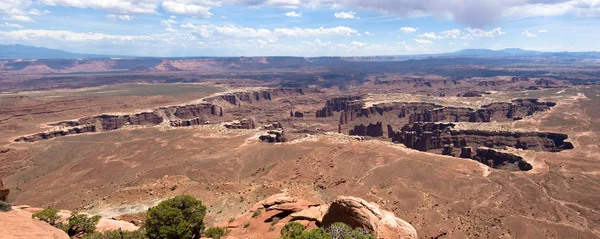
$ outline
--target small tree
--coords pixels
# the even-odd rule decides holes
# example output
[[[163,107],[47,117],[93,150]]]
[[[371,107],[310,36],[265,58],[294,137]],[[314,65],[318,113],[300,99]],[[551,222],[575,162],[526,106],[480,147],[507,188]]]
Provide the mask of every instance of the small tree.
[[[321,228],[317,228],[310,231],[305,231],[300,235],[299,239],[332,239],[332,236]]]
[[[90,217],[84,214],[80,214],[73,212],[68,219],[68,227],[67,234],[72,237],[78,237],[95,232],[96,226],[101,218],[101,216],[94,216]]]
[[[344,239],[348,238],[357,239],[376,239],[376,237],[366,230],[362,228],[360,228],[352,229],[351,227],[344,223],[340,222],[336,222],[329,226],[326,230],[326,232],[330,234],[332,239]]]
[[[134,231],[124,231],[120,229],[116,230],[109,230],[102,233],[98,232],[96,232],[88,234],[81,238],[82,239],[146,239],[146,232],[142,229],[141,229]]]
[[[228,233],[228,230],[226,228],[216,227],[211,227],[213,228],[209,228],[203,233],[203,237],[211,238],[215,239],[219,239],[223,236]]]
[[[41,211],[33,214],[32,218],[36,219],[36,218],[49,224],[56,227],[58,226],[58,221],[60,220],[60,216],[58,214],[59,209],[52,207],[48,207]]]
[[[295,239],[302,235],[302,233],[305,229],[305,226],[297,222],[289,222],[282,228],[280,232],[281,236],[282,239]]]
[[[206,213],[206,208],[202,204],[202,202],[189,195],[180,195],[162,202],[155,207],[149,209],[147,213],[145,226],[147,231],[147,236],[151,239],[168,239],[191,238],[195,239],[199,238],[204,228],[203,220]]]

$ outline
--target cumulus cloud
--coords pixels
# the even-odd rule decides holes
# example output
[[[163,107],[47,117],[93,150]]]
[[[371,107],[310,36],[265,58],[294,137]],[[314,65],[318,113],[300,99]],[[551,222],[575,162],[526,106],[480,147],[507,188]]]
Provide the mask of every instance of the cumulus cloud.
[[[368,36],[370,36],[375,35],[375,34],[368,32],[370,31],[365,31],[364,34]]]
[[[417,31],[418,29],[419,28],[407,27],[403,27],[399,30],[402,32],[406,34],[411,33],[413,33]]]
[[[124,0],[120,1],[112,0],[37,0],[37,3],[53,6],[66,6],[80,8],[88,8],[104,10],[117,13],[155,13],[157,8],[156,0]]]
[[[424,33],[419,35],[419,37],[423,38],[434,39],[443,39],[443,37],[442,36],[438,36],[433,32],[427,32],[429,33]]]
[[[285,16],[292,17],[302,17],[302,13],[297,13],[294,11],[290,12],[285,13]]]
[[[336,18],[347,19],[360,19],[360,17],[356,16],[356,13],[352,11],[347,11],[349,12],[342,12],[334,13],[334,15]]]
[[[549,30],[541,29],[537,31],[540,33],[547,33],[548,31]]]
[[[525,31],[521,33],[523,36],[530,37],[534,37],[538,36],[534,34],[529,32],[527,29],[526,31]]]
[[[39,16],[44,15],[50,13],[48,10],[42,10],[44,11],[37,9],[32,9],[28,11],[29,16],[30,15],[34,15]]]
[[[32,22],[30,23],[36,22],[35,20],[28,16],[24,15],[11,15],[2,19],[6,20],[15,21],[28,22]]]
[[[1,23],[0,26],[14,28],[22,28],[24,27],[18,24],[5,22],[3,25]]]
[[[217,38],[222,37],[245,38],[258,38],[267,39],[271,41],[277,41],[278,38],[285,37],[310,37],[333,36],[346,36],[357,35],[358,31],[354,29],[342,26],[331,28],[276,28],[271,30],[262,28],[258,29],[233,25],[225,25],[221,26],[209,24],[199,25],[195,25],[190,23],[186,23],[179,26],[185,29],[191,30],[203,38]]]
[[[110,14],[106,16],[109,19],[113,21],[120,20],[126,21],[130,21],[134,19],[135,18],[129,15],[114,14]]]
[[[482,30],[484,29],[466,27],[465,30],[469,33],[462,37],[467,38],[492,38],[496,36],[505,35],[505,31],[504,33],[501,28],[496,28],[492,30],[488,31]]]
[[[449,30],[441,32],[441,34],[444,38],[455,39],[459,38],[462,34],[461,30],[457,29],[451,29],[453,30]]]
[[[170,13],[187,15],[205,18],[210,18],[214,14],[210,12],[211,6],[206,6],[181,2],[173,1],[165,1],[161,3],[164,10]]]
[[[432,44],[434,43],[430,40],[422,39],[414,39],[414,41],[420,44],[424,44],[427,45]]]

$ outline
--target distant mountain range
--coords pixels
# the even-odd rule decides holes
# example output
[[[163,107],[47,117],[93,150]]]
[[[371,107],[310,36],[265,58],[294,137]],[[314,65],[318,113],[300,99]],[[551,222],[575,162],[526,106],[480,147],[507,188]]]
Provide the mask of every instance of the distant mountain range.
[[[356,61],[365,60],[374,61],[405,60],[409,59],[436,58],[454,58],[458,57],[465,58],[469,58],[473,57],[478,58],[513,57],[563,57],[586,58],[600,58],[600,53],[596,52],[543,52],[539,51],[525,50],[518,48],[509,48],[500,50],[480,49],[466,49],[455,52],[436,54],[422,54],[412,55],[390,56],[377,56],[355,57],[342,57],[349,60]],[[124,56],[97,55],[93,54],[75,53],[47,48],[16,44],[12,45],[0,45],[0,59],[63,59],[86,58],[101,58],[122,57]],[[151,57],[142,57],[145,58],[153,58]]]
[[[90,54],[73,53],[60,50],[52,49],[41,47],[30,46],[26,45],[15,44],[13,45],[0,45],[0,59],[51,59],[74,58],[105,58],[110,56],[106,56]]]

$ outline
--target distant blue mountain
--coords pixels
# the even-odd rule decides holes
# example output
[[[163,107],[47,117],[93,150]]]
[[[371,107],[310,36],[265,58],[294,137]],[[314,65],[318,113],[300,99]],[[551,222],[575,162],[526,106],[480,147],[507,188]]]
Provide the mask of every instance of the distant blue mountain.
[[[17,44],[12,45],[0,45],[0,59],[54,59],[77,58],[105,58],[110,56],[87,54],[73,53],[60,50],[52,49],[41,47],[30,46]]]
[[[450,53],[440,54],[438,55],[453,56],[531,56],[540,55],[544,52],[525,50],[518,48],[508,48],[501,50],[477,49],[464,49],[456,52]]]
[[[600,58],[600,53],[596,52],[546,52],[526,50],[518,48],[509,48],[500,50],[480,49],[464,49],[456,52],[436,54],[424,54],[397,56],[404,60],[408,59],[439,58],[486,58],[509,57],[555,57],[578,58]],[[125,57],[123,56],[97,55],[93,54],[75,53],[47,48],[16,44],[12,45],[0,45],[0,59],[63,59],[86,58],[98,58]],[[349,58],[331,57],[313,57],[312,60],[323,64],[328,63],[332,64],[341,62]],[[375,56],[373,57],[358,57],[357,60],[366,59],[373,61],[392,61],[389,56]],[[154,58],[152,57],[143,57],[146,58]],[[190,58],[198,58],[196,57],[187,57]]]

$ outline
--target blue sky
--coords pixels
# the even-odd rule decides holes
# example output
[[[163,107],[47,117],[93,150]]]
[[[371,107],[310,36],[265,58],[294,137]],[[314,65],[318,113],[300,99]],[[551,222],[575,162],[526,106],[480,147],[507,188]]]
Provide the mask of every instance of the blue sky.
[[[467,48],[487,48],[492,49],[515,48],[546,51],[599,51],[600,46],[596,43],[600,36],[600,0],[395,0],[120,0],[0,0],[0,44],[26,44],[84,53],[147,56],[254,56],[277,55],[313,56],[399,55],[449,52]]]

